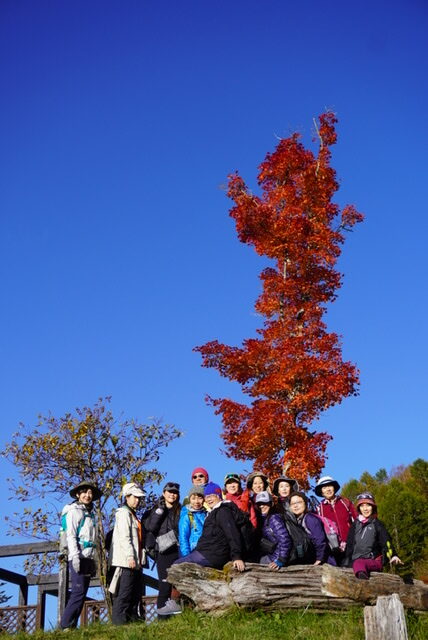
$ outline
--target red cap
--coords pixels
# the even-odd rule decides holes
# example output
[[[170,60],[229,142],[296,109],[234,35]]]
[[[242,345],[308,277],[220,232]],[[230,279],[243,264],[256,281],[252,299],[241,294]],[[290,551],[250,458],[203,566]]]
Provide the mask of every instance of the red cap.
[[[194,469],[191,474],[191,480],[193,483],[193,476],[198,473],[203,474],[206,478],[206,482],[210,481],[209,480],[209,476],[208,473],[205,468],[200,467],[198,467]]]

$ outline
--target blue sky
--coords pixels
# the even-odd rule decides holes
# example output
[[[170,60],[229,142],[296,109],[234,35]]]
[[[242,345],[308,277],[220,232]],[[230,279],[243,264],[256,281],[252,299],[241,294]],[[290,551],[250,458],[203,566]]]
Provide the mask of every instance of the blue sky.
[[[237,345],[261,324],[252,307],[260,289],[258,275],[264,264],[253,251],[238,242],[224,190],[227,175],[236,170],[254,187],[258,166],[277,141],[298,129],[308,145],[313,137],[312,118],[330,107],[339,115],[339,144],[333,148],[333,164],[342,183],[336,201],[354,204],[367,218],[348,238],[340,262],[345,284],[328,314],[328,327],[343,335],[344,357],[358,364],[361,372],[360,395],[327,412],[315,426],[334,435],[325,471],[343,482],[364,472],[406,464],[427,454],[425,424],[427,342],[426,333],[427,72],[427,6],[423,0],[361,2],[357,3],[273,0],[90,1],[2,0],[0,7],[0,183],[0,255],[2,312],[0,316],[2,417],[1,446],[8,440],[20,421],[34,425],[38,412],[60,414],[112,394],[114,410],[142,420],[156,415],[184,430],[186,435],[163,455],[163,468],[187,488],[193,466],[204,465],[218,482],[230,469],[251,470],[251,464],[236,463],[221,454],[220,421],[204,403],[204,395],[237,397],[238,387],[201,366],[193,347],[212,339]],[[13,510],[4,493],[0,501],[4,512]],[[2,462],[2,480],[12,471]]]

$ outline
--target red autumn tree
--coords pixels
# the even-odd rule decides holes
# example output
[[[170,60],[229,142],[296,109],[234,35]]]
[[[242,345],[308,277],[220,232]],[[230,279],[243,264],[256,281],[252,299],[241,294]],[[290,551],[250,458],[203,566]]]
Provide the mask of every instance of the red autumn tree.
[[[256,311],[264,317],[263,327],[257,330],[258,337],[246,339],[241,347],[223,345],[216,340],[194,349],[202,354],[203,366],[217,369],[222,376],[238,382],[251,400],[247,405],[226,398],[208,399],[224,422],[222,435],[228,454],[238,460],[254,460],[254,468],[273,474],[285,469],[307,487],[309,476],[318,476],[325,463],[326,446],[332,436],[309,428],[325,409],[339,403],[347,396],[357,395],[358,371],[352,363],[343,361],[339,336],[327,331],[323,318],[327,303],[335,301],[342,276],[335,268],[344,240],[344,233],[364,218],[351,204],[341,208],[331,200],[338,188],[335,171],[330,166],[330,146],[336,142],[335,117],[331,112],[320,115],[317,129],[319,148],[316,154],[304,147],[298,134],[282,140],[273,153],[268,153],[260,168],[258,180],[262,195],[253,195],[238,173],[229,177],[228,195],[235,202],[229,214],[235,219],[238,236],[241,241],[253,246],[258,254],[269,258],[275,263],[261,272],[263,290],[255,305]]]

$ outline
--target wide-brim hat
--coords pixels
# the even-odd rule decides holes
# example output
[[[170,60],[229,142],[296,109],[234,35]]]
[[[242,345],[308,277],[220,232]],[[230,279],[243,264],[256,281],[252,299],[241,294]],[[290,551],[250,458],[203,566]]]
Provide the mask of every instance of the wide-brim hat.
[[[322,497],[322,487],[328,486],[330,485],[334,487],[336,493],[340,489],[340,485],[335,479],[330,476],[323,476],[317,483],[316,487],[315,487],[314,491],[317,496]]]
[[[84,480],[70,490],[69,494],[72,498],[77,499],[78,495],[83,489],[88,488],[92,489],[93,496],[93,500],[98,500],[102,496],[102,492],[93,482]]]
[[[290,485],[291,491],[297,491],[300,489],[299,488],[297,480],[290,478],[286,476],[280,476],[274,480],[272,491],[272,493],[278,497],[278,492],[279,484],[282,482],[286,482]]]

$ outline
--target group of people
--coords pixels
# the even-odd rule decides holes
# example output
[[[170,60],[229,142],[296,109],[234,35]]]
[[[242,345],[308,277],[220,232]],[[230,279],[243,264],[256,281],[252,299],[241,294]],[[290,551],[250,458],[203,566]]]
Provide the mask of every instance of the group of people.
[[[255,471],[247,476],[244,486],[238,473],[227,474],[222,486],[210,481],[208,471],[198,466],[191,473],[191,487],[181,505],[179,483],[167,482],[157,503],[139,518],[137,512],[145,493],[136,483],[126,483],[122,489],[123,505],[117,510],[109,554],[111,571],[109,588],[113,598],[113,623],[118,625],[137,619],[142,583],[141,568],[146,566],[146,554],[155,560],[159,579],[157,606],[158,617],[181,613],[181,608],[166,578],[168,569],[175,563],[191,562],[204,566],[220,569],[229,561],[239,571],[245,571],[245,562],[261,563],[276,571],[285,566],[300,564],[352,566],[357,579],[368,579],[371,571],[381,571],[385,563],[402,564],[393,548],[391,539],[385,527],[377,517],[377,507],[373,495],[366,493],[358,496],[355,504],[339,494],[340,485],[333,477],[324,475],[313,490],[320,501],[313,505],[294,479],[283,475],[271,481],[264,473]],[[72,589],[61,623],[62,628],[75,627],[94,569],[95,525],[91,514],[93,501],[102,495],[95,485],[84,481],[69,493],[76,501],[67,510],[67,537]]]

